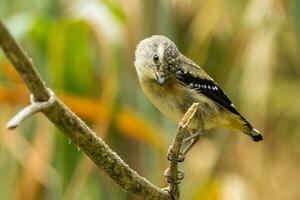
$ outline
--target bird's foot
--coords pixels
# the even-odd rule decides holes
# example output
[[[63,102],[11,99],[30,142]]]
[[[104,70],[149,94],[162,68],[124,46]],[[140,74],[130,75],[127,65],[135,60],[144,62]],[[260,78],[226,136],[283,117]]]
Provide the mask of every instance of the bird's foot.
[[[182,152],[183,155],[186,155],[199,140],[201,135],[201,132],[198,133],[194,134],[193,134],[189,137],[185,139],[185,142],[189,142],[189,143]]]
[[[197,132],[197,133],[192,134],[188,137],[183,140],[183,143],[189,142],[195,138],[198,137],[199,137],[203,134],[201,132]]]
[[[170,161],[183,162],[185,159],[185,154],[181,152],[180,151],[177,158],[174,153],[175,152],[173,152],[169,149],[168,153],[167,154],[167,159]]]
[[[174,178],[170,172],[170,170],[171,169],[167,168],[164,173],[164,177],[165,176],[168,183],[175,184],[180,184],[182,180],[183,180],[185,176],[183,171],[179,169],[178,168],[178,172],[176,176]]]

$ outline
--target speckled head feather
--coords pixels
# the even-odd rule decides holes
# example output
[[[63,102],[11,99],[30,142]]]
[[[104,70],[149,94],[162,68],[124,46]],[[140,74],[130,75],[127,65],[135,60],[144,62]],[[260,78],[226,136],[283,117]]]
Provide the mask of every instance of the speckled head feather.
[[[172,75],[177,71],[179,63],[179,56],[180,54],[176,46],[172,41],[165,37],[160,35],[156,35],[149,38],[142,40],[138,45],[135,54],[136,55],[135,66],[138,72],[142,71],[145,76],[142,77],[152,79],[154,80],[158,78],[163,78],[161,77],[167,78]]]

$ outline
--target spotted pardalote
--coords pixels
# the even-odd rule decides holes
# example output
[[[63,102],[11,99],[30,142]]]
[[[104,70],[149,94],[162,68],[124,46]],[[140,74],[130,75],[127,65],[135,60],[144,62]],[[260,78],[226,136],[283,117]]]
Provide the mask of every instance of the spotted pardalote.
[[[220,126],[226,127],[247,134],[254,141],[261,141],[263,137],[237,110],[235,106],[218,85],[201,67],[179,52],[175,44],[166,37],[156,35],[142,40],[137,46],[135,54],[135,67],[142,87],[145,93],[151,101],[165,116],[178,123],[184,114],[194,102],[199,103],[198,109],[189,126],[190,132],[196,133]]]

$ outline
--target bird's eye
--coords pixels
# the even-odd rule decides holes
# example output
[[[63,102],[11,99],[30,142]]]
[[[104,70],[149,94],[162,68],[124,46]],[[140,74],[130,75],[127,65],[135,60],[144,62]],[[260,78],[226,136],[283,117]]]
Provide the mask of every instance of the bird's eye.
[[[153,57],[153,61],[156,63],[158,63],[159,59],[159,57],[156,53]]]

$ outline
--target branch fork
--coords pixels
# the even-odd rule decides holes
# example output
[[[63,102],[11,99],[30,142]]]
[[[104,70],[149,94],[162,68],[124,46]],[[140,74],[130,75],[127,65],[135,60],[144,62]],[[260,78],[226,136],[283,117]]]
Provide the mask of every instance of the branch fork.
[[[24,120],[28,118],[34,114],[38,112],[40,112],[48,108],[53,105],[56,100],[56,98],[53,91],[52,90],[48,88],[49,98],[47,101],[36,101],[36,100],[32,94],[30,96],[30,104],[17,113],[7,124],[6,127],[9,130],[13,130],[19,126]]]

